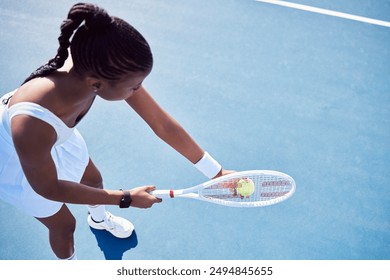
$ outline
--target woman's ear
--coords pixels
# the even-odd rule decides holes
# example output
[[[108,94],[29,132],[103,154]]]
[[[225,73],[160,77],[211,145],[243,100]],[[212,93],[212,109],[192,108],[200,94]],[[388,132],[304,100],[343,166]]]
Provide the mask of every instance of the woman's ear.
[[[87,80],[88,87],[92,90],[92,92],[96,93],[100,90],[102,86],[102,82],[98,79],[93,77],[88,77]]]
[[[95,83],[94,83],[92,87],[93,88],[93,92],[95,93],[99,91],[101,87],[101,83],[97,83],[99,82]]]

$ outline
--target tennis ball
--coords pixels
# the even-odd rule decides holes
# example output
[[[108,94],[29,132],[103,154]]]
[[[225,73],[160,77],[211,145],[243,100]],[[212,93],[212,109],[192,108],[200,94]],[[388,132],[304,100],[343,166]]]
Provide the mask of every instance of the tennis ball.
[[[253,194],[255,190],[255,187],[253,181],[249,179],[240,179],[237,184],[237,188],[236,189],[238,194],[245,197],[249,196]]]

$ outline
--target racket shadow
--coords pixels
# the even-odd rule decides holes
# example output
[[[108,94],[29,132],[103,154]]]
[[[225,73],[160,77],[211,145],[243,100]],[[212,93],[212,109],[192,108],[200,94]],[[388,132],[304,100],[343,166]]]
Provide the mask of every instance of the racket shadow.
[[[106,260],[122,260],[124,253],[134,248],[138,245],[138,241],[136,232],[134,231],[130,237],[126,238],[117,238],[107,231],[103,230],[97,230],[90,227],[91,232],[94,234],[97,241],[99,247],[103,253]]]

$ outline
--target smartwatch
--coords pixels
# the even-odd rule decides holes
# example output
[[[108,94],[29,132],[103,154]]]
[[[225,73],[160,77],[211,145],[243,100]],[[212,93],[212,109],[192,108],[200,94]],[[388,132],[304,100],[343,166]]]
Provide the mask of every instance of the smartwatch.
[[[131,196],[130,191],[126,190],[122,190],[121,188],[121,191],[123,191],[123,195],[120,202],[119,207],[122,208],[129,208],[131,204],[132,200]]]

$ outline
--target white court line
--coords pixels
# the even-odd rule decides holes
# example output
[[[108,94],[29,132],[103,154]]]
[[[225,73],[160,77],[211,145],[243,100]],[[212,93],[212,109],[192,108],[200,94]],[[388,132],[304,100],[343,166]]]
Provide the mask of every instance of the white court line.
[[[330,10],[318,8],[310,6],[284,1],[274,0],[254,0],[258,2],[263,2],[271,4],[293,8],[321,14],[343,18],[372,24],[388,27],[390,27],[390,22],[383,21],[360,16],[353,15],[345,13]]]

